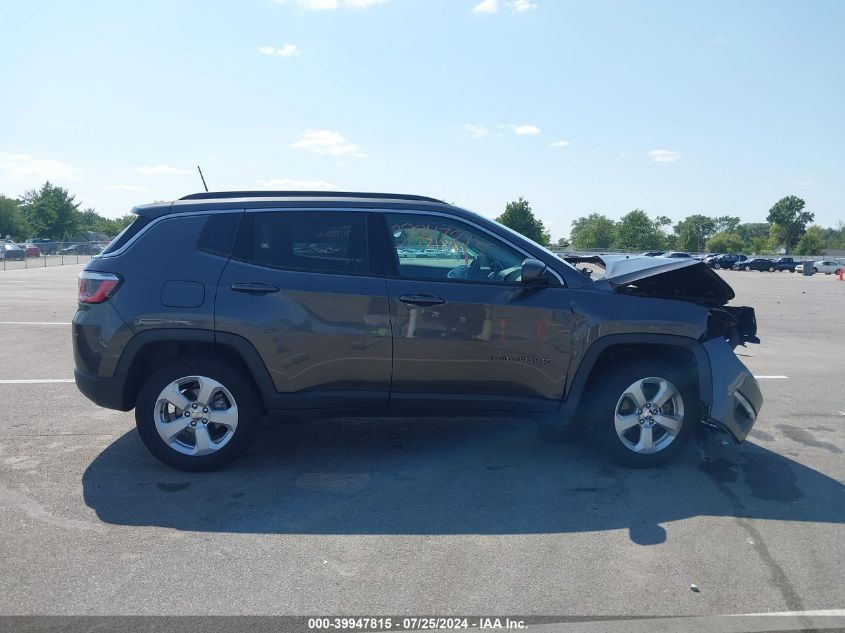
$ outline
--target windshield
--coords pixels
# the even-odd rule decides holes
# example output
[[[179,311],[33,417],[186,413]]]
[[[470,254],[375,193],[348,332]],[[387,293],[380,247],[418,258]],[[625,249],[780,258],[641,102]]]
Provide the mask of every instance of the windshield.
[[[529,241],[533,246],[559,261],[565,266],[573,270],[578,270],[577,268],[562,258],[562,254],[556,253],[548,248],[540,244],[526,236],[499,222],[496,222],[501,229],[507,233],[520,239]]]

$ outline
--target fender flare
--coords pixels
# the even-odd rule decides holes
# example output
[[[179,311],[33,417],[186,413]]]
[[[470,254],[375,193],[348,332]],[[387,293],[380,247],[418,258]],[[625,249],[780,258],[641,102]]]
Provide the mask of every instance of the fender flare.
[[[145,331],[135,334],[128,342],[117,364],[114,374],[114,378],[124,383],[122,401],[125,405],[131,399],[128,391],[131,387],[127,378],[140,350],[149,343],[159,343],[172,342],[176,343],[197,342],[220,345],[229,348],[240,357],[254,381],[264,402],[268,402],[276,393],[275,387],[264,363],[254,346],[241,336],[225,332],[217,332],[210,330],[187,328],[165,328]]]
[[[606,335],[595,340],[587,349],[575,372],[570,374],[571,378],[567,381],[566,398],[562,405],[568,419],[573,419],[582,400],[588,380],[602,353],[612,347],[626,345],[651,345],[672,348],[681,348],[692,354],[696,365],[698,376],[699,397],[702,408],[701,415],[706,417],[712,404],[713,394],[711,367],[708,355],[701,343],[697,340],[682,336],[663,334],[631,333]]]

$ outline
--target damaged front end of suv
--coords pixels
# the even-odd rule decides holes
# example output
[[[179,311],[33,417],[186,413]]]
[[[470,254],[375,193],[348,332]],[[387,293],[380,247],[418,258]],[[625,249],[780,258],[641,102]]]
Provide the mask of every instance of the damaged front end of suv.
[[[733,289],[715,272],[698,260],[624,256],[565,257],[571,265],[593,264],[604,269],[604,275],[581,269],[595,281],[588,287],[613,294],[615,301],[609,302],[615,315],[586,315],[585,321],[595,323],[600,332],[586,331],[584,348],[605,335],[635,331],[641,336],[675,337],[683,343],[696,367],[701,402],[699,409],[701,423],[707,428],[728,434],[736,442],[744,441],[762,408],[763,398],[756,379],[734,353],[736,347],[759,342],[755,313],[752,307],[727,305],[735,296]],[[632,302],[618,303],[622,297],[630,298]]]

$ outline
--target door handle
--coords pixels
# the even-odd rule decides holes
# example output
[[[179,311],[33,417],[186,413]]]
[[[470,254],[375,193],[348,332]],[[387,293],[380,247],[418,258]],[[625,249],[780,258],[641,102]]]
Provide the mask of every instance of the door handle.
[[[400,301],[406,304],[418,307],[427,307],[446,303],[446,300],[442,298],[426,294],[406,294],[399,297]]]
[[[231,289],[236,292],[240,292],[255,295],[264,295],[279,292],[279,287],[258,282],[240,282],[231,284]]]

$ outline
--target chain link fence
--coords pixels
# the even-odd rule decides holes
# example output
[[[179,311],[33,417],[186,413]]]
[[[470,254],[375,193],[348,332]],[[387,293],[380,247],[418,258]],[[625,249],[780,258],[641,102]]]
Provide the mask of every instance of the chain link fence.
[[[105,245],[91,242],[56,242],[34,246],[21,244],[15,244],[10,246],[10,242],[0,242],[0,271],[49,267],[87,263],[94,256],[102,252]]]

